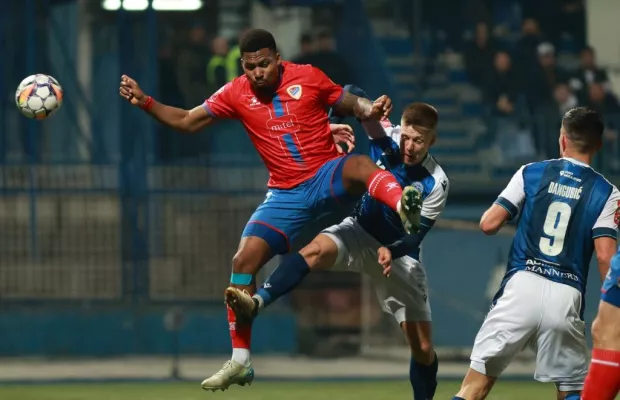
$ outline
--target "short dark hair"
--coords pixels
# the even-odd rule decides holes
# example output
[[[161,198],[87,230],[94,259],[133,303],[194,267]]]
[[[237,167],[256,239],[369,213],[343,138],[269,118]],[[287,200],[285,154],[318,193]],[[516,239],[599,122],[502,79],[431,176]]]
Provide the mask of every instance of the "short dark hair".
[[[266,30],[260,29],[252,29],[243,34],[239,41],[239,47],[241,53],[252,52],[256,52],[262,49],[266,48],[275,52],[277,48],[275,40],[272,34]]]
[[[601,115],[595,110],[585,107],[577,107],[566,112],[562,120],[562,126],[565,132],[566,137],[572,142],[578,152],[583,153],[588,153],[597,150],[601,143],[605,127]]]
[[[403,112],[402,117],[402,124],[405,126],[412,126],[416,128],[422,128],[428,131],[434,131],[437,127],[439,115],[438,114],[437,109],[429,104],[421,102],[415,102],[408,105]]]

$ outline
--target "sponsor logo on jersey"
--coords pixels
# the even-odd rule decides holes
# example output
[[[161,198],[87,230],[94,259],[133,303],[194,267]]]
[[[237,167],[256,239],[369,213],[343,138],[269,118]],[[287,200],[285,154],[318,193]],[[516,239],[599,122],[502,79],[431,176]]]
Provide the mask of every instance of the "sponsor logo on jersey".
[[[299,100],[302,95],[302,89],[301,85],[291,85],[293,86],[289,86],[286,90],[289,95],[295,100]]]
[[[526,264],[525,271],[532,272],[542,276],[547,277],[563,279],[571,280],[579,283],[579,277],[572,273],[562,271],[556,268],[558,267],[552,263],[549,263],[543,260],[533,259],[527,259]]]
[[[560,172],[560,176],[565,177],[580,183],[582,182],[582,179],[574,176],[574,175],[571,171],[567,171],[563,170],[561,171]]]
[[[280,136],[286,134],[293,134],[299,131],[299,124],[296,115],[290,114],[279,117],[271,119],[267,121],[267,128],[272,132],[272,136]]]

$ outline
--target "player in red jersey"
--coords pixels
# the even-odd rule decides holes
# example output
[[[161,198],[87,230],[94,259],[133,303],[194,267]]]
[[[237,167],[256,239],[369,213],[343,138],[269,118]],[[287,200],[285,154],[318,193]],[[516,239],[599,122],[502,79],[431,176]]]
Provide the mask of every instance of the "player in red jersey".
[[[276,255],[288,252],[304,225],[327,212],[335,211],[344,202],[355,202],[367,191],[371,196],[399,213],[407,231],[418,231],[422,194],[413,187],[401,188],[392,174],[381,169],[366,155],[339,155],[330,130],[326,109],[330,106],[343,115],[353,115],[361,120],[386,118],[392,109],[391,100],[384,95],[373,102],[350,94],[334,83],[320,70],[309,65],[297,65],[280,59],[273,36],[265,30],[254,29],[246,32],[240,40],[241,62],[245,74],[225,85],[201,105],[191,110],[183,110],[161,104],[145,94],[134,80],[126,76],[121,77],[120,95],[162,123],[180,131],[196,132],[208,126],[217,119],[230,118],[241,121],[269,171],[268,191],[265,200],[257,209],[244,229],[239,247],[232,261],[231,286],[253,293],[256,287],[255,275],[266,262]],[[231,307],[234,298],[226,295],[229,326],[233,348],[232,359],[224,364],[222,369],[202,383],[203,389],[227,389],[230,385],[251,383],[255,375],[250,360],[251,321],[237,319]]]

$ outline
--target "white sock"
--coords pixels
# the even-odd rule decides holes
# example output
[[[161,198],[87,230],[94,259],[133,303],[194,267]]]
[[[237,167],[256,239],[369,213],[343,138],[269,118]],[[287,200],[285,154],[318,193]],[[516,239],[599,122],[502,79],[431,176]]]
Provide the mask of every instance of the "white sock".
[[[251,363],[250,351],[249,349],[239,348],[233,348],[232,356],[232,360],[244,366],[249,366]]]
[[[258,308],[260,309],[264,307],[264,301],[262,297],[260,295],[256,294],[252,296],[252,297],[257,300],[258,304]]]

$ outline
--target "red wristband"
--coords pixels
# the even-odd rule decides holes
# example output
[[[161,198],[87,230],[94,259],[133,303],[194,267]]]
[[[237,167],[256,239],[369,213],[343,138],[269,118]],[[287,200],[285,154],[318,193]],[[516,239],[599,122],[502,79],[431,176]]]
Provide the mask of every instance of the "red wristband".
[[[154,99],[150,96],[148,96],[144,103],[140,106],[140,108],[146,111],[148,111],[152,108],[154,103]]]

